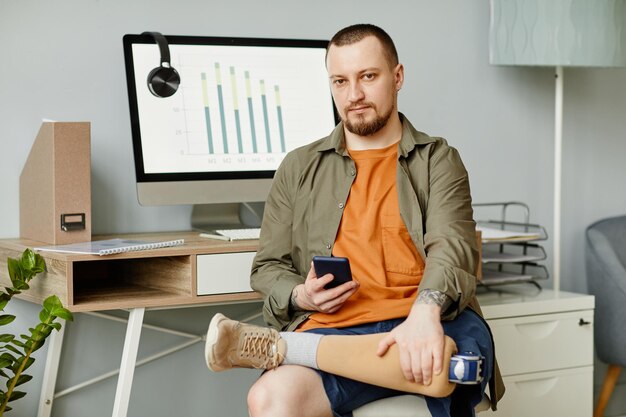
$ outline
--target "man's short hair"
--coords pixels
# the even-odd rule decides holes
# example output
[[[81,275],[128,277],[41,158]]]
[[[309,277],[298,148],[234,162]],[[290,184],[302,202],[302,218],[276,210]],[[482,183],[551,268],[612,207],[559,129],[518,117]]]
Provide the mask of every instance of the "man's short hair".
[[[379,40],[382,45],[384,53],[390,67],[391,68],[395,67],[399,62],[397,51],[393,41],[389,35],[384,30],[377,26],[370,24],[355,24],[342,29],[333,36],[328,45],[326,51],[326,56],[328,55],[328,51],[332,45],[339,47],[356,43],[369,36],[373,36]]]

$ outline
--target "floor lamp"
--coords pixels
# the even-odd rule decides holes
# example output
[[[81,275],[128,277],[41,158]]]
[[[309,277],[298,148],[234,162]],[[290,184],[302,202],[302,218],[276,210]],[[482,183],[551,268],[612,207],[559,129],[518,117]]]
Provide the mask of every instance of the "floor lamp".
[[[553,277],[554,289],[557,293],[560,289],[561,259],[561,228],[562,168],[564,67],[626,67],[626,0],[589,1],[585,0],[490,0],[490,61],[491,65],[555,67],[554,180]]]

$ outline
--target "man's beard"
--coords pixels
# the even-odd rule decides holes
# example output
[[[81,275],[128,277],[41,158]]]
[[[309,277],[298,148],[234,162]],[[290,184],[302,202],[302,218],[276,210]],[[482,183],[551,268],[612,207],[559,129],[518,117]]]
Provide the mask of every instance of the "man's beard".
[[[347,115],[349,114],[349,108],[346,108],[345,115],[344,124],[348,131],[359,136],[369,136],[376,133],[386,126],[393,112],[394,107],[392,105],[386,114],[380,115],[374,105],[370,103],[360,103],[351,107],[359,107],[363,105],[369,105],[375,112],[375,119],[368,121],[361,115],[356,115],[357,121],[355,122],[351,121]]]

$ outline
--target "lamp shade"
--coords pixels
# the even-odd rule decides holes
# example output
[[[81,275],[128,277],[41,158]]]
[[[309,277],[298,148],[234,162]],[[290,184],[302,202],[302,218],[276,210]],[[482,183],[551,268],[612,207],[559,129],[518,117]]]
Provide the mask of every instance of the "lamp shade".
[[[490,43],[490,63],[496,65],[605,67],[626,66],[626,0],[491,0]]]

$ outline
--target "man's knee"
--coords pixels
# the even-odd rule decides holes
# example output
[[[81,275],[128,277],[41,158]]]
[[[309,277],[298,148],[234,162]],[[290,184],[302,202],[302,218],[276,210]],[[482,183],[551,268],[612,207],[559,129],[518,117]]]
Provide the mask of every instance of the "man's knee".
[[[283,408],[288,407],[289,397],[285,395],[285,388],[288,382],[274,371],[269,371],[264,374],[253,385],[249,391],[247,401],[249,411],[252,417],[268,416],[277,411],[277,407]]]
[[[247,400],[248,409],[252,417],[261,416],[271,410],[271,406],[272,396],[273,396],[271,387],[260,379],[251,388],[248,393]]]
[[[316,371],[304,367],[287,365],[265,373],[256,381],[249,391],[247,401],[249,412],[252,417],[259,417],[272,416],[270,417],[299,415],[312,416],[325,416],[330,415],[330,407],[320,378]],[[303,406],[307,411],[302,414]]]
[[[248,392],[248,409],[252,417],[269,415],[269,413],[275,408],[279,393],[277,388],[281,381],[272,381],[276,378],[271,378],[269,375],[265,374],[254,383]]]

